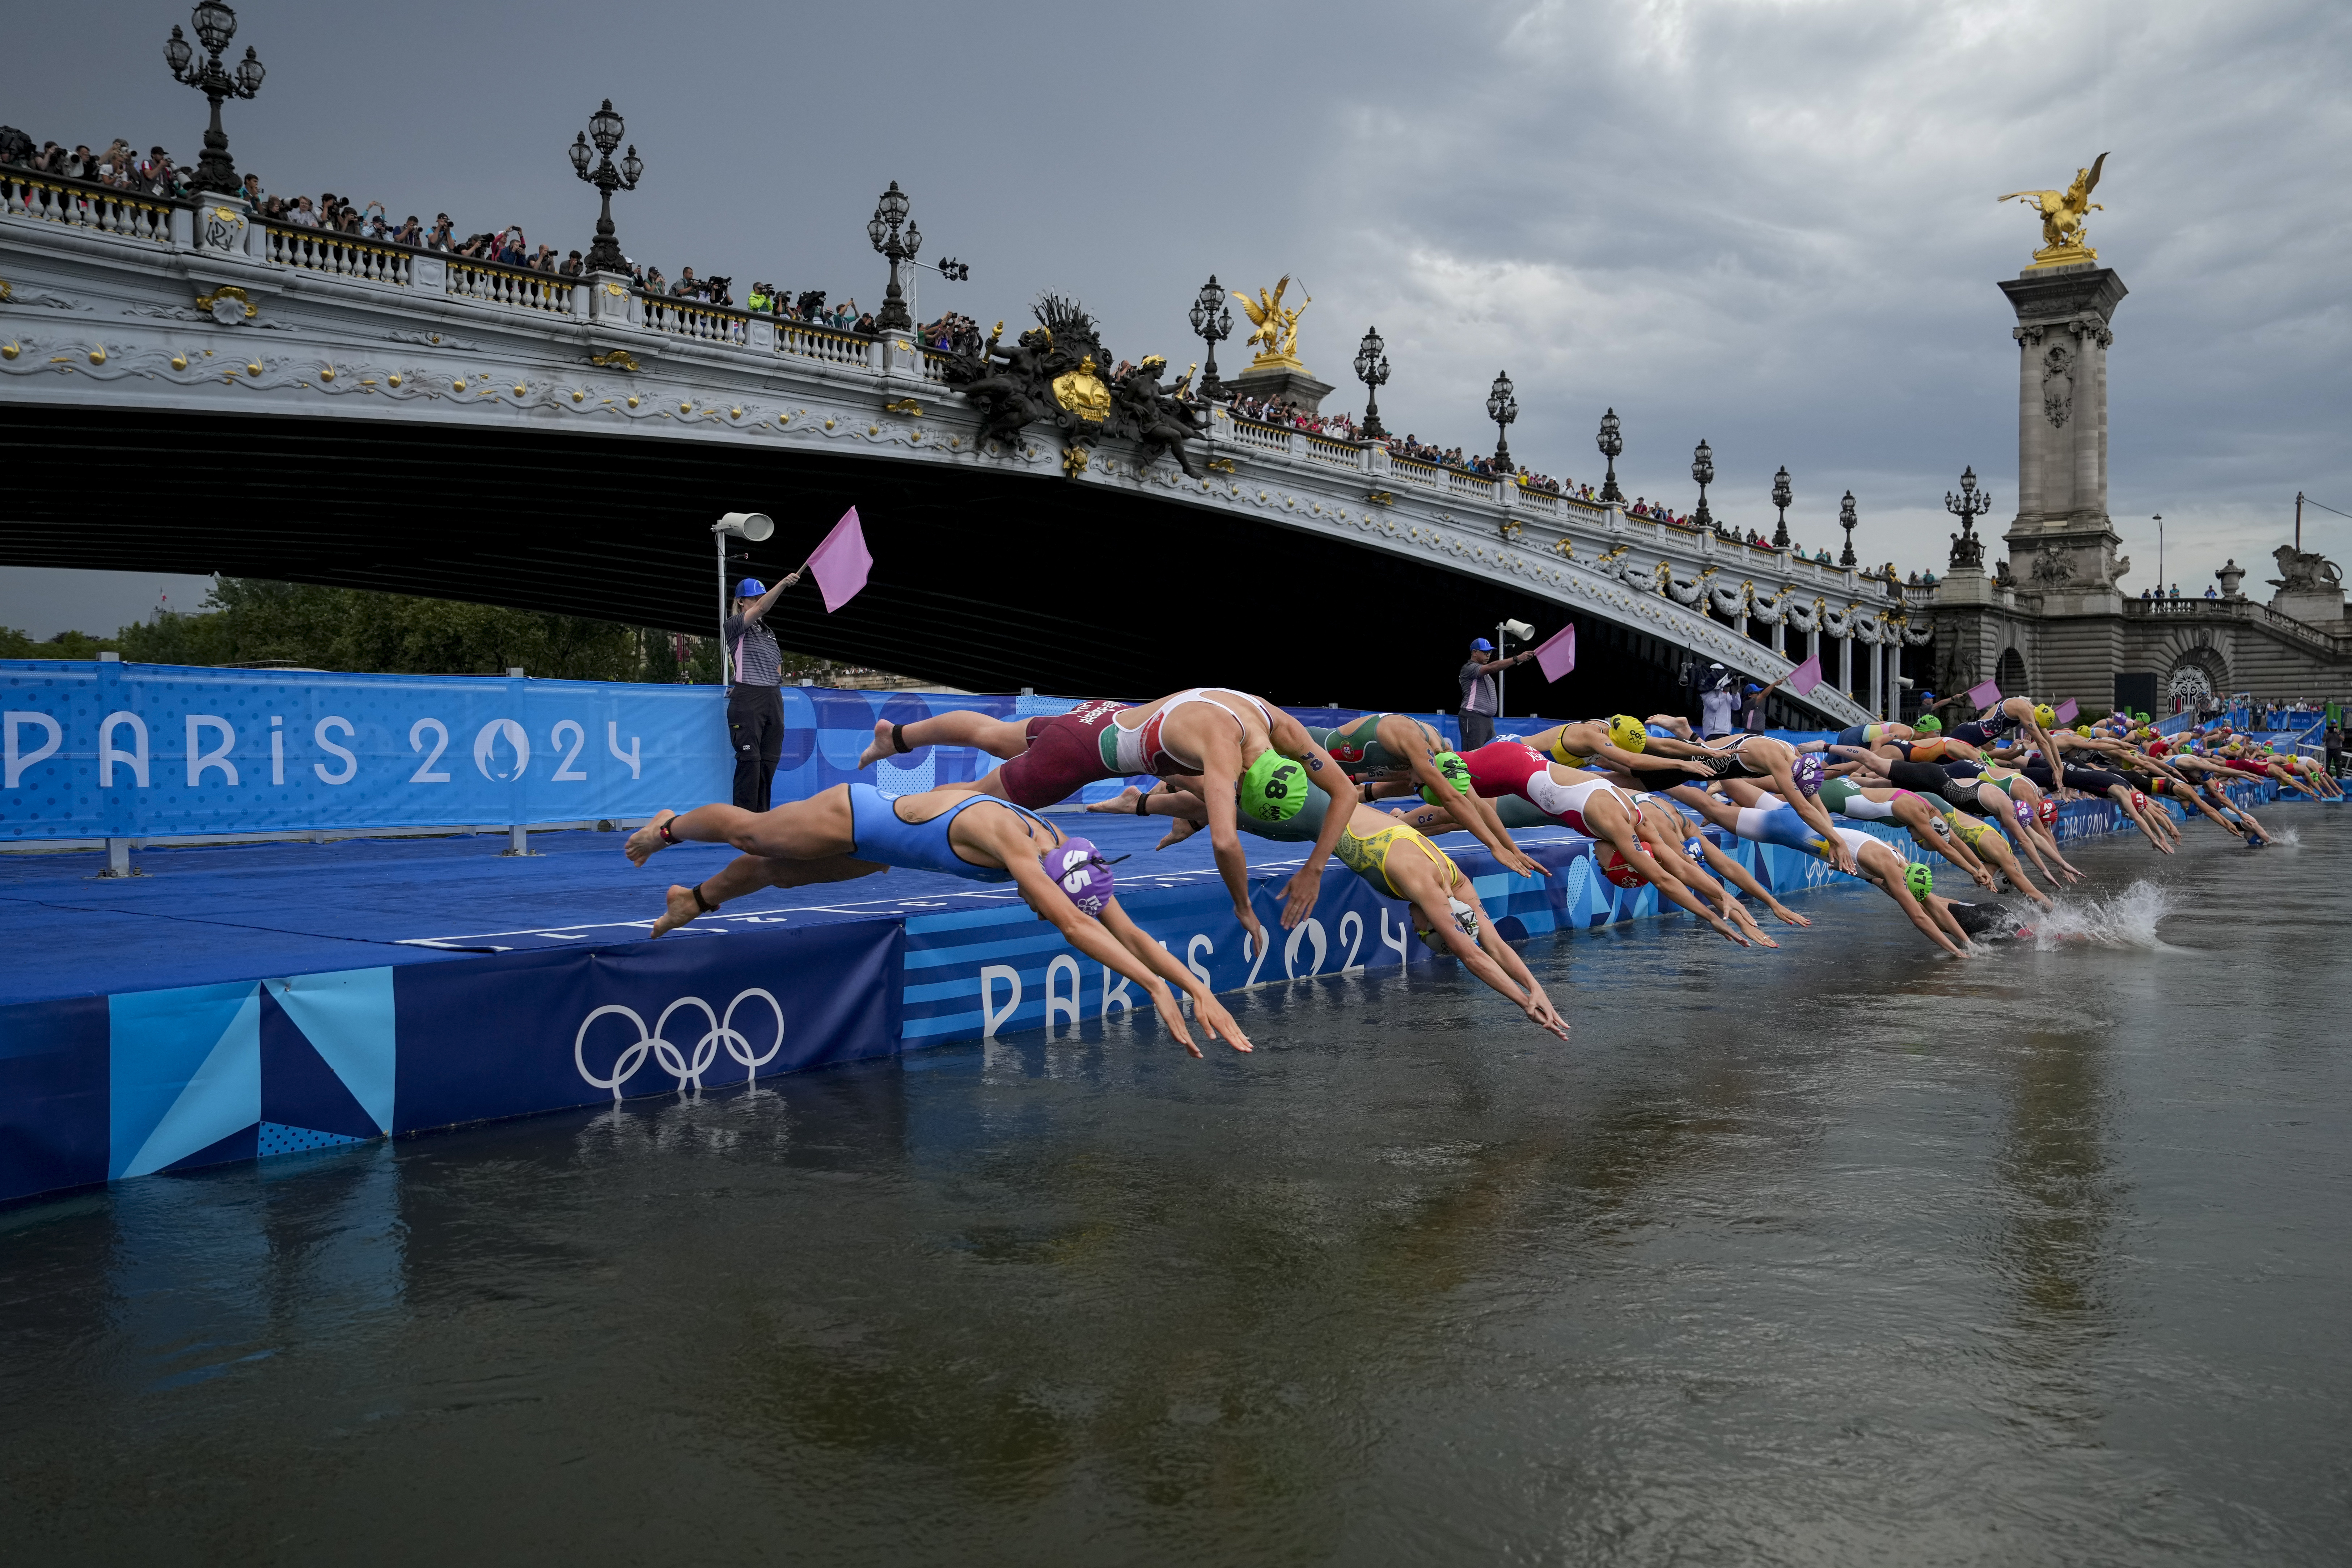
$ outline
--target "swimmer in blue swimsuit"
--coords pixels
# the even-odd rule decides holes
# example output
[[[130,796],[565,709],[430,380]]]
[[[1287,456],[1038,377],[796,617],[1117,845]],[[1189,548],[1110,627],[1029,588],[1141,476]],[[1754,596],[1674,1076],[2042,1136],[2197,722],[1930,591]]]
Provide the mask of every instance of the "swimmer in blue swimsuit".
[[[652,924],[656,937],[752,890],[857,879],[898,867],[1016,886],[1024,900],[1076,950],[1146,989],[1168,1030],[1196,1057],[1200,1056],[1171,984],[1192,996],[1196,1022],[1242,1052],[1252,1048],[1230,1014],[1201,980],[1132,921],[1113,897],[1110,872],[1098,858],[1066,867],[1055,863],[1065,836],[1034,813],[969,786],[947,787],[890,800],[865,784],[847,784],[760,814],[727,805],[709,805],[680,816],[666,809],[629,838],[625,852],[638,866],[667,847],[682,842],[729,843],[744,853],[700,885],[670,887],[665,914]]]

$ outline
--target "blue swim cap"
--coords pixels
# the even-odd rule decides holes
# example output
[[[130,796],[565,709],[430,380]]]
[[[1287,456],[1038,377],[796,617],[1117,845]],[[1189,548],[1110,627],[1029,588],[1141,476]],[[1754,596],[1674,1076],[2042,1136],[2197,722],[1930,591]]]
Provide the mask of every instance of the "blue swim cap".
[[[756,598],[761,596],[768,591],[766,585],[758,579],[748,577],[740,581],[737,591],[737,596],[744,598]]]

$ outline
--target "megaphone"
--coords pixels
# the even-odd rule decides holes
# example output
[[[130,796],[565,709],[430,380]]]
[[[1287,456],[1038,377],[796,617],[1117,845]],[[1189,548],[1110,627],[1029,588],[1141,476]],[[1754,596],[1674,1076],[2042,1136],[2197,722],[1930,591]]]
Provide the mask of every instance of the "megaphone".
[[[1508,636],[1525,642],[1533,640],[1535,634],[1535,628],[1528,623],[1517,620],[1507,620],[1503,623],[1502,630]]]
[[[754,543],[761,542],[772,536],[774,530],[772,520],[764,513],[732,511],[722,516],[712,527],[713,533],[728,533],[739,535]]]

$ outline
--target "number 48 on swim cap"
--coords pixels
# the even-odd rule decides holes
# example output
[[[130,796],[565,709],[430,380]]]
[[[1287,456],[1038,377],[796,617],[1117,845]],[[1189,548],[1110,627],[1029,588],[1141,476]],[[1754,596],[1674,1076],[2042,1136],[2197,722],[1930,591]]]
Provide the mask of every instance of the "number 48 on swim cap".
[[[1435,754],[1433,761],[1440,773],[1457,793],[1466,795],[1472,792],[1472,779],[1466,763],[1457,752],[1446,751]],[[1433,786],[1423,785],[1420,791],[1421,797],[1429,805],[1435,805],[1444,804],[1443,796]]]
[[[1287,822],[1304,808],[1304,791],[1309,787],[1306,772],[1299,763],[1269,748],[1249,765],[1238,784],[1238,803],[1242,811],[1255,819],[1269,823]]]

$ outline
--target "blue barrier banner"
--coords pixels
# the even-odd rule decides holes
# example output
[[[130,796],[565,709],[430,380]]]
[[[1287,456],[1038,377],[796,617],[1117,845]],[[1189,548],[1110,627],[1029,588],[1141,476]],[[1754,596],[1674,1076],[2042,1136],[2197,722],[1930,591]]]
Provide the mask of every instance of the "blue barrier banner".
[[[110,837],[572,821],[646,815],[667,804],[727,798],[731,773],[720,692],[710,687],[194,668],[97,662],[0,661],[0,837]]]

